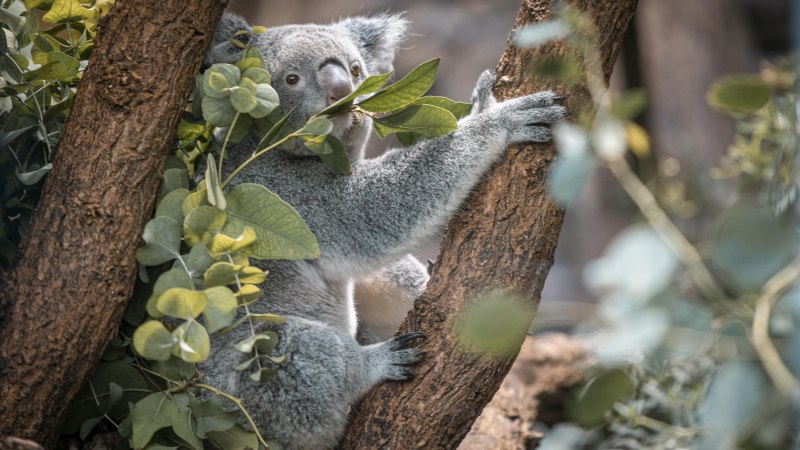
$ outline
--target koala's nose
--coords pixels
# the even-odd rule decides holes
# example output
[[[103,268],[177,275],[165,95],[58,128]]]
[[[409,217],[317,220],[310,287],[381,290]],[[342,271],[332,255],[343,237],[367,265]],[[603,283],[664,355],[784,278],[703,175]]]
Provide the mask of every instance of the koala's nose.
[[[321,85],[325,92],[326,98],[326,105],[330,105],[345,97],[354,91],[349,75],[346,70],[336,63],[329,63],[322,66],[319,73],[319,80]]]

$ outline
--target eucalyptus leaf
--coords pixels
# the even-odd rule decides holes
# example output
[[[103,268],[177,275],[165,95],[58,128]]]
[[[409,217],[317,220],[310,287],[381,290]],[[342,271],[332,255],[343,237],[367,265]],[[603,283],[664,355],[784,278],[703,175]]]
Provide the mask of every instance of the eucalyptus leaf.
[[[160,199],[156,208],[155,217],[167,217],[173,219],[178,224],[182,224],[184,219],[181,206],[186,198],[190,193],[189,189],[179,188],[170,192]]]
[[[258,238],[256,242],[244,250],[247,254],[260,259],[312,259],[319,256],[319,247],[316,239],[302,219],[292,207],[261,185],[246,183],[235,186],[227,194],[228,207],[227,211],[228,219],[222,231],[229,236],[239,236],[246,227],[252,227]]]
[[[413,70],[402,79],[378,92],[375,95],[357,104],[362,109],[372,112],[388,112],[398,110],[410,104],[424,95],[430,88],[435,80],[440,60],[438,58],[425,62]]]
[[[177,287],[172,287],[162,294],[156,300],[155,307],[165,316],[189,320],[195,318],[204,311],[207,305],[207,300],[205,292]]]
[[[218,177],[217,176],[217,169],[215,160],[213,155],[209,154],[208,156],[205,175],[207,197],[209,204],[223,211],[226,209],[226,202],[224,194],[220,186]]]
[[[133,334],[133,346],[136,352],[148,359],[155,360],[164,361],[170,358],[171,353],[173,346],[177,343],[177,339],[173,337],[161,322],[153,320],[146,322],[138,327]]]
[[[201,243],[208,244],[214,236],[226,227],[227,228],[226,222],[230,223],[230,205],[228,213],[212,206],[200,206],[191,210],[184,220],[184,240],[191,246]]]
[[[756,75],[743,74],[725,76],[715,82],[709,90],[707,98],[710,105],[725,112],[732,113],[749,113],[754,112],[767,104],[772,96],[772,87]]]
[[[146,225],[142,236],[146,245],[136,250],[136,258],[138,262],[146,266],[154,266],[174,259],[178,257],[181,238],[181,234],[180,225],[170,217],[160,216],[150,220]]]
[[[207,330],[202,325],[195,321],[188,321],[173,330],[172,335],[178,339],[178,344],[172,348],[172,354],[187,362],[202,362],[208,358],[210,351],[210,339]]]
[[[208,305],[204,311],[205,324],[208,329],[209,333],[214,333],[230,325],[235,319],[238,305],[236,298],[232,291],[226,287],[219,286],[206,289],[205,293],[208,301]]]
[[[383,87],[391,77],[393,73],[385,73],[371,76],[364,80],[352,93],[341,99],[318,114],[318,115],[333,116],[341,112],[348,106],[358,97],[374,93]]]
[[[457,128],[457,122],[455,116],[450,112],[437,106],[423,104],[419,105],[412,105],[400,111],[387,116],[374,119],[374,125],[379,137],[383,138],[389,134],[400,132],[408,132],[418,134],[424,137],[438,137],[453,131]]]
[[[241,426],[237,425],[224,431],[208,431],[207,435],[218,447],[227,450],[248,450],[258,449],[260,444],[255,433],[244,430]],[[272,444],[269,449],[273,449]]]

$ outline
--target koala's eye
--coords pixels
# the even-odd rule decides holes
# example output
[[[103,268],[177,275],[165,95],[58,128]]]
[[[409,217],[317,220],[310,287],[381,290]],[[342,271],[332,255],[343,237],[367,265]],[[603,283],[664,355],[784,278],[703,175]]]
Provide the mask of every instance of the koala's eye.
[[[299,76],[294,74],[290,74],[289,76],[288,74],[285,80],[288,85],[294,85],[298,83],[299,81]]]
[[[350,70],[351,74],[355,77],[359,77],[361,73],[361,71],[360,66],[356,65],[354,65]]]

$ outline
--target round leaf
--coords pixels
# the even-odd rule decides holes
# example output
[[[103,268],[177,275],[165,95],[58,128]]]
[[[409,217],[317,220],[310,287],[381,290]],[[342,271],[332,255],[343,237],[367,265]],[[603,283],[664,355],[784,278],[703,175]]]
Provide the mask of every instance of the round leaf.
[[[202,82],[203,91],[206,96],[218,99],[226,98],[229,94],[226,89],[239,84],[241,74],[239,69],[235,65],[227,64],[214,64],[204,72]]]
[[[210,333],[213,333],[231,324],[234,320],[236,316],[237,304],[236,298],[232,291],[226,287],[219,286],[208,289],[205,291],[208,301],[208,305],[204,312],[205,323]]]
[[[230,97],[231,103],[238,113],[248,113],[255,108],[257,103],[255,95],[249,90],[243,87],[233,87],[230,92]]]
[[[279,106],[279,98],[277,93],[269,84],[257,84],[255,93],[256,101],[256,105],[249,113],[250,116],[257,119],[265,117]]]
[[[271,78],[269,73],[265,70],[260,67],[260,61],[256,58],[248,58],[242,61],[245,61],[249,59],[259,61],[257,65],[246,69],[242,74],[243,79],[247,78],[256,84],[264,84],[269,85],[271,82]]]
[[[184,221],[184,236],[187,243],[191,246],[201,242],[207,244],[212,238],[216,234],[220,232],[226,224],[227,216],[225,212],[217,208],[210,206],[200,206],[191,210]]]
[[[136,352],[148,359],[162,361],[166,361],[170,357],[172,348],[177,341],[164,326],[161,322],[153,320],[146,322],[137,328],[133,336],[133,345]]]
[[[201,362],[208,358],[210,351],[210,339],[207,330],[200,323],[193,321],[189,321],[176,328],[172,333],[174,337],[178,339],[178,345],[174,346],[172,352],[174,355],[187,362]]]
[[[176,287],[168,290],[158,297],[155,304],[156,308],[163,314],[170,317],[185,319],[193,319],[203,312],[207,305],[207,300],[204,292]]]
[[[202,108],[203,116],[208,122],[217,127],[227,127],[231,125],[236,115],[236,111],[228,98],[214,98],[207,96],[202,99]]]
[[[146,245],[136,250],[136,258],[138,262],[146,266],[154,266],[174,259],[179,256],[180,236],[180,225],[176,221],[169,217],[160,216],[150,220],[145,227],[143,238],[146,243]]]

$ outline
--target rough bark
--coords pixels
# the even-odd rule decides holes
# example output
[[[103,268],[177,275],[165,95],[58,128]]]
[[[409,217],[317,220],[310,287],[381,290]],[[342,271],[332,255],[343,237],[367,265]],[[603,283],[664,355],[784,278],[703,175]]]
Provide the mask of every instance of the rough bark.
[[[94,53],[81,82],[40,203],[16,268],[2,282],[1,292],[9,306],[0,329],[0,434],[33,439],[51,448],[67,409],[109,340],[115,335],[126,302],[131,294],[135,273],[134,251],[139,245],[143,226],[153,207],[160,178],[177,123],[204,55],[227,0],[120,0],[101,24]]]
[[[429,336],[422,349],[429,354],[417,370],[417,380],[409,383],[385,383],[369,393],[357,408],[343,442],[343,448],[442,449],[455,448],[468,432],[472,423],[497,390],[517,355],[504,358],[481,358],[463,351],[452,331],[460,313],[474,298],[488,287],[500,287],[524,293],[528,297],[531,311],[535,311],[545,279],[551,265],[563,218],[563,212],[550,199],[547,192],[547,174],[556,154],[553,144],[511,147],[503,161],[495,167],[457,216],[451,219],[427,290],[417,302],[399,332],[419,331]],[[508,46],[496,70],[499,79],[494,91],[498,99],[506,99],[545,89],[553,89],[566,95],[568,108],[574,110],[586,95],[580,86],[563,86],[522,76],[527,65],[532,60],[577,53],[560,42],[554,42],[532,50]],[[568,0],[571,4],[586,12],[595,22],[604,75],[607,81],[638,0]],[[524,0],[514,27],[551,19],[553,6],[551,0]]]

